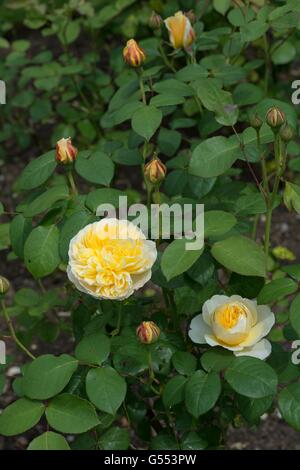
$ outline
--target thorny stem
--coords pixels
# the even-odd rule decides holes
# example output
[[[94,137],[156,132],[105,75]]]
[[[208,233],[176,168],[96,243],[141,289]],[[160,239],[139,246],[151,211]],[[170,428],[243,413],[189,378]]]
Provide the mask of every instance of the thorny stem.
[[[115,329],[111,332],[111,336],[117,336],[119,334],[121,327],[122,309],[122,302],[118,302],[117,307],[117,325]]]
[[[74,179],[73,175],[72,170],[68,170],[67,173],[67,177],[73,194],[75,197],[78,193],[78,192]]]
[[[242,152],[250,172],[258,188],[263,195],[266,200],[267,196],[256,175],[249,161],[246,153],[245,150],[244,144],[241,139],[234,125],[233,124],[232,128],[239,142],[240,146]]]
[[[267,34],[264,34],[263,38],[264,42],[265,63],[265,68],[264,87],[264,93],[266,97],[268,94],[269,82],[270,76],[270,72],[271,64],[269,48]]]
[[[4,317],[11,335],[17,346],[24,352],[34,361],[35,357],[23,344],[18,338],[15,331],[13,324],[6,310],[6,306],[4,300],[2,300],[1,303],[2,308]]]
[[[172,64],[167,57],[161,43],[160,42],[158,47],[162,58],[166,66],[172,70],[175,74],[176,70],[175,68]]]
[[[139,83],[142,99],[144,105],[148,104],[147,103],[147,101],[145,91],[143,79],[142,74],[142,69],[140,69],[138,73],[139,73]]]
[[[149,378],[151,383],[155,380],[154,369],[153,371],[152,355],[150,349],[148,352],[148,362],[149,374]]]
[[[265,253],[266,273],[266,278],[268,275],[268,258],[270,246],[270,238],[272,219],[273,208],[279,188],[280,180],[285,168],[286,153],[282,151],[282,145],[280,137],[278,133],[276,133],[275,136],[274,148],[276,165],[276,172],[274,184],[272,193],[269,196],[267,202],[267,209],[265,229],[265,242],[264,249]]]

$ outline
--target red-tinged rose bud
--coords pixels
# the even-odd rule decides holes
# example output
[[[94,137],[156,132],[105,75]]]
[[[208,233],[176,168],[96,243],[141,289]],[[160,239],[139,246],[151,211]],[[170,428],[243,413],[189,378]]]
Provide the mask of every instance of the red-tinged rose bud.
[[[167,171],[166,165],[164,165],[160,159],[155,155],[151,161],[144,166],[144,174],[147,181],[153,184],[159,184],[165,179]]]
[[[74,162],[77,156],[78,152],[78,151],[72,144],[71,138],[67,138],[63,138],[58,141],[56,145],[56,160],[60,163],[64,164],[68,164]]]
[[[277,129],[283,125],[286,119],[284,112],[280,110],[280,109],[276,107],[273,107],[268,110],[266,117],[266,121],[269,126],[274,129]]]
[[[137,328],[136,333],[138,338],[141,343],[147,344],[151,344],[157,341],[160,335],[160,330],[158,326],[152,321],[143,321]]]
[[[0,277],[0,295],[4,295],[9,291],[10,287],[10,283],[5,277],[1,276]]]
[[[295,133],[293,128],[287,124],[281,128],[280,131],[280,136],[283,141],[287,143],[291,141],[294,137]]]
[[[131,39],[127,41],[126,45],[123,50],[123,56],[124,60],[129,66],[134,67],[140,67],[146,59],[146,55],[144,51],[138,44],[134,39]]]
[[[160,29],[163,23],[163,19],[162,18],[159,14],[154,11],[153,10],[149,19],[149,26],[153,29]]]

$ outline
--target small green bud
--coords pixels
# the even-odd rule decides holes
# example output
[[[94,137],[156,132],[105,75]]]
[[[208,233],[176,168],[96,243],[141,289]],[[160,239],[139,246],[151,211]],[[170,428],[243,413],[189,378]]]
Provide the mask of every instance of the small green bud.
[[[10,284],[8,280],[5,277],[1,276],[0,277],[0,295],[4,295],[8,292],[10,288]]]
[[[259,130],[261,127],[263,123],[262,119],[261,119],[257,113],[255,114],[250,116],[249,120],[250,126],[254,128],[255,129]]]
[[[294,136],[294,129],[290,126],[287,124],[282,128],[280,130],[280,135],[281,139],[285,142],[288,142],[292,140]]]

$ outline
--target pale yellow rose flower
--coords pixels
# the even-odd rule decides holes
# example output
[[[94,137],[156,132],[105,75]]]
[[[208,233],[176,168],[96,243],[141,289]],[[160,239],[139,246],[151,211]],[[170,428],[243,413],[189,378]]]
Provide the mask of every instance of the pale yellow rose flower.
[[[164,22],[169,32],[169,38],[172,45],[175,49],[186,48],[194,42],[195,38],[195,33],[190,21],[180,10],[175,15],[167,18]]]
[[[129,297],[135,291],[143,286],[151,277],[151,269],[157,257],[156,243],[147,239],[141,230],[132,223],[125,220],[120,220],[113,218],[99,221],[88,225],[83,229],[71,240],[69,250],[69,262],[67,271],[70,281],[81,291],[94,297],[102,299],[123,300]]]
[[[235,356],[250,356],[265,359],[271,352],[271,345],[269,341],[263,338],[268,334],[275,322],[275,317],[268,305],[257,305],[256,300],[249,300],[236,295],[229,297],[222,295],[215,295],[203,304],[202,314],[197,315],[192,321],[190,325],[189,335],[193,342],[201,344],[208,344],[211,346],[220,346],[229,350],[233,351]]]

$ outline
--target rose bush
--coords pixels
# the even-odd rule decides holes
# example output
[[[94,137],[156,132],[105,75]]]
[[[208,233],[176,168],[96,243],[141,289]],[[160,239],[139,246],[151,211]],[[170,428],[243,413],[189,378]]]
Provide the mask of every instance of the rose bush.
[[[300,337],[300,266],[289,246],[278,246],[272,223],[274,211],[289,211],[300,214],[298,108],[291,103],[291,83],[299,47],[300,6],[296,0],[270,2],[237,0],[142,2],[141,10],[133,0],[103,3],[71,1],[57,7],[42,1],[40,7],[1,7],[7,23],[1,29],[0,47],[9,49],[1,69],[5,80],[12,76],[19,90],[4,109],[5,124],[1,132],[1,141],[24,151],[37,136],[37,144],[12,189],[11,207],[1,204],[0,246],[7,260],[0,269],[1,333],[10,352],[14,343],[24,358],[19,376],[12,383],[15,399],[0,413],[0,434],[8,438],[35,429],[28,449],[212,449],[224,447],[229,426],[258,425],[263,414],[279,409],[284,421],[300,432],[300,398],[299,365],[292,357],[292,343]],[[99,216],[96,208],[106,203],[119,208],[120,196],[127,196],[129,205],[137,203],[191,206],[195,224],[197,204],[204,203],[204,247],[187,251],[185,238],[178,239],[171,222],[171,239],[166,239],[160,223],[158,240],[153,240],[129,219]],[[62,47],[57,57],[45,50],[29,55],[30,43],[9,39],[14,20],[46,37],[56,38]],[[20,286],[8,274],[9,263],[17,263],[28,272],[27,282]],[[6,365],[0,368],[0,388],[4,389]],[[86,54],[75,47],[81,40],[88,42]],[[39,343],[47,353],[37,355],[32,345]],[[21,117],[15,122],[14,106]]]

